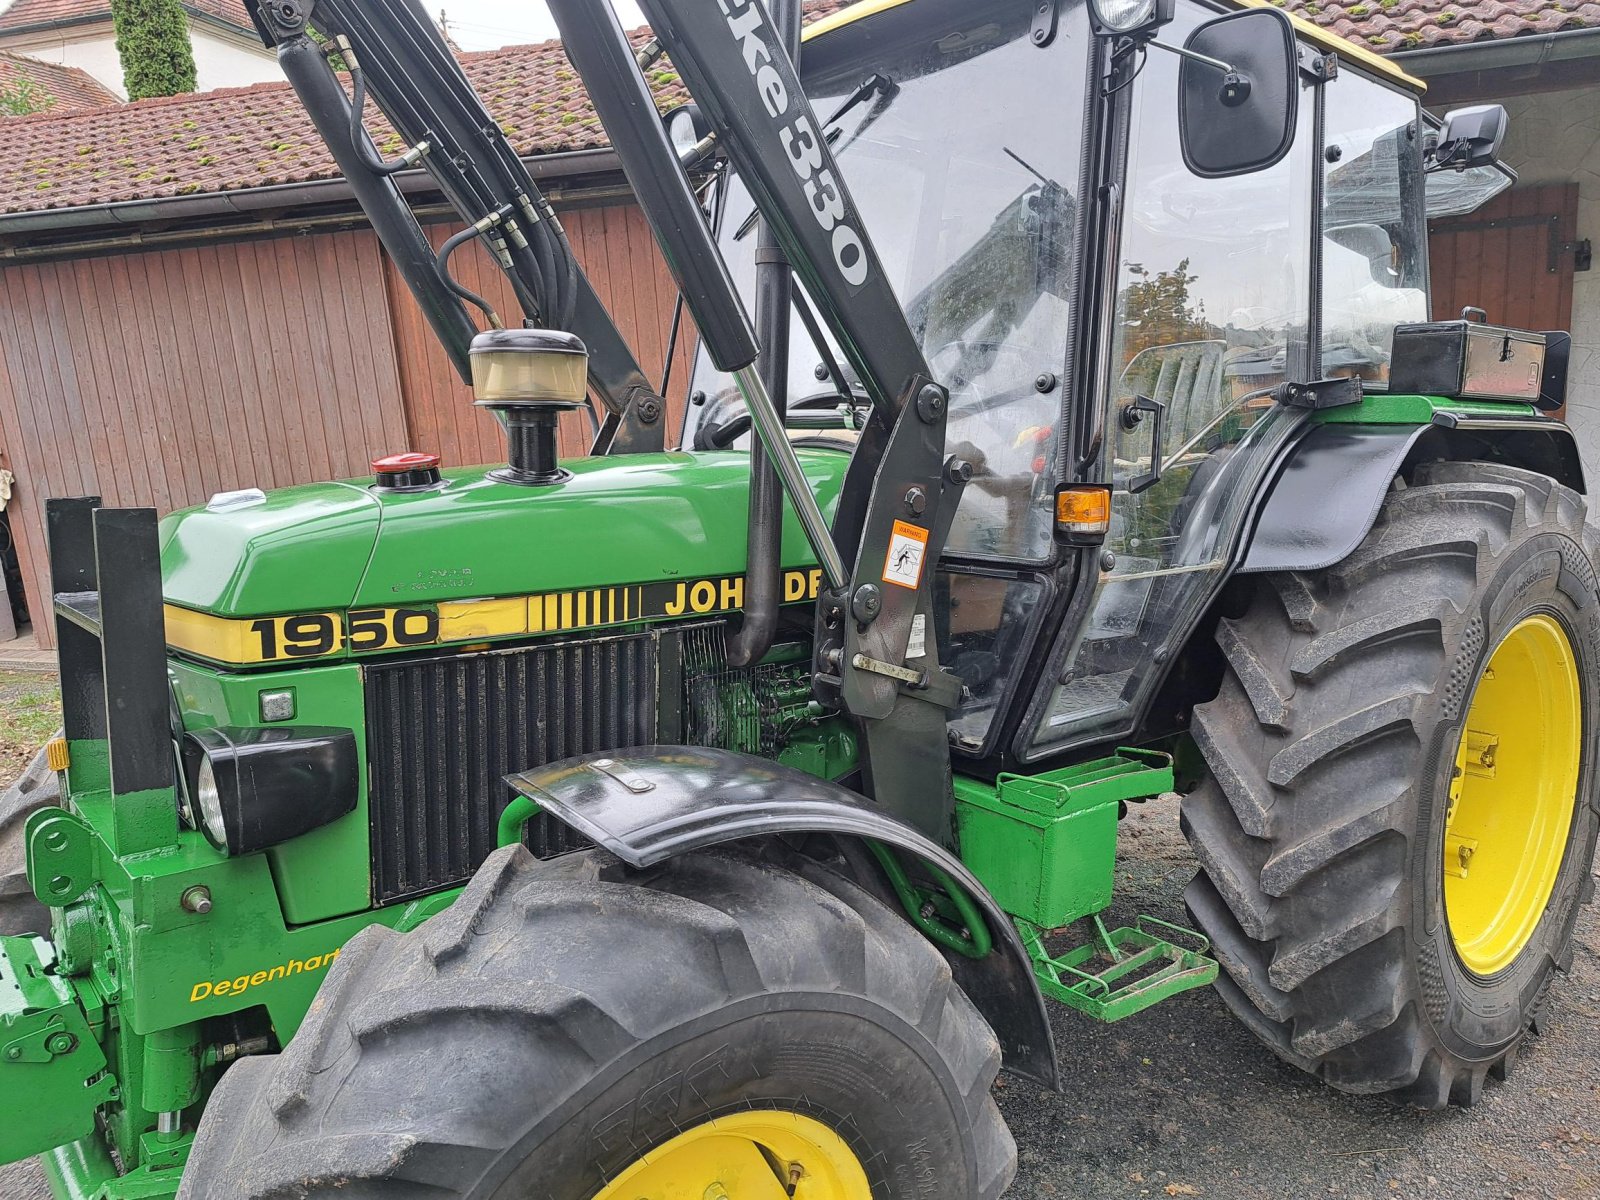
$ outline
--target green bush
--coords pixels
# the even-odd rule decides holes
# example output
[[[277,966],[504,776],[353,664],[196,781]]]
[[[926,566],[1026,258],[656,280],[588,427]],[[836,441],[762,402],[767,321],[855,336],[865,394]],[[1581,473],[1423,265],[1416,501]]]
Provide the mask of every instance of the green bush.
[[[56,99],[27,76],[20,76],[14,85],[0,84],[0,115],[26,115],[52,108]]]

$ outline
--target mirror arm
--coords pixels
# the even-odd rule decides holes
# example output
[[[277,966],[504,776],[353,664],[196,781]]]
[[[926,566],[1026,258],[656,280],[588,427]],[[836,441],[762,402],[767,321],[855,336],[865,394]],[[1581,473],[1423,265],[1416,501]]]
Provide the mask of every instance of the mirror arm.
[[[1235,67],[1221,60],[1183,48],[1151,40],[1147,45],[1164,50],[1175,55],[1207,65],[1225,74],[1235,74]]]

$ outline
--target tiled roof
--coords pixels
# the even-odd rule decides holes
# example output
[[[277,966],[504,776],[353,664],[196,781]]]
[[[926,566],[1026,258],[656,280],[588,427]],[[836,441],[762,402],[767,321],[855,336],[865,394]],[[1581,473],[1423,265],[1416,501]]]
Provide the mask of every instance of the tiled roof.
[[[1600,27],[1600,0],[1328,0],[1272,0],[1336,34],[1384,54],[1441,45]]]
[[[338,171],[287,83],[267,83],[245,88],[150,100],[92,111],[39,114],[0,121],[0,212],[8,213],[190,195],[336,178]],[[1562,7],[1559,0],[1341,0],[1325,5],[1313,0],[1284,0],[1309,19],[1381,50],[1600,25],[1600,0],[1588,0]],[[461,55],[463,67],[519,153],[525,156],[602,148],[606,140],[583,90],[557,42]],[[811,0],[806,7],[808,22],[844,9],[851,0]],[[653,79],[664,102],[680,95],[675,75],[662,64]],[[403,148],[373,113],[370,126],[384,153],[393,155]],[[88,0],[17,0],[18,4],[81,4]],[[200,0],[204,3],[237,4],[239,0]]]
[[[24,55],[0,51],[0,87],[15,88],[24,78],[31,81],[41,101],[47,101],[47,111],[57,114],[82,109],[100,108],[121,103],[119,98],[81,69],[44,62]]]
[[[101,17],[110,20],[110,0],[16,0],[0,14],[0,34],[63,22]],[[184,0],[184,8],[254,34],[254,28],[242,0]]]
[[[289,85],[276,83],[140,101],[105,109],[60,115],[48,112],[0,121],[0,213],[198,194],[337,178],[338,170]],[[520,154],[553,153],[602,148],[608,143],[559,42],[464,54],[460,60],[467,75]],[[404,148],[374,110],[369,109],[369,129],[386,156]],[[676,75],[658,69],[655,80],[665,100],[677,92]]]

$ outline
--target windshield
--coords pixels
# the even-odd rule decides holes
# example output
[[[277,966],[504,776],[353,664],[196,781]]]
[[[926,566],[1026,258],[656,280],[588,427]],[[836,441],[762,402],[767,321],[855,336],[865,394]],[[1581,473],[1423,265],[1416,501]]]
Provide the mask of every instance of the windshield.
[[[808,92],[821,120],[858,98],[829,131],[849,186],[936,378],[952,390],[946,446],[975,464],[977,474],[965,493],[946,547],[951,553],[1040,561],[1050,553],[1057,428],[1070,327],[1076,215],[1089,32],[1081,5],[1065,5],[1053,43],[1041,50],[1030,39],[1032,4],[914,6],[876,16],[860,53],[845,60],[831,47],[806,50]],[[798,319],[791,334],[790,409],[837,409],[846,393],[864,402],[856,380],[835,378],[827,360],[843,361],[835,348],[821,355]],[[744,407],[729,377],[715,372],[702,350],[696,365],[684,445],[697,446]],[[748,195],[734,183],[720,222],[723,251],[747,302],[753,293],[755,243]],[[821,40],[850,39],[849,28]]]

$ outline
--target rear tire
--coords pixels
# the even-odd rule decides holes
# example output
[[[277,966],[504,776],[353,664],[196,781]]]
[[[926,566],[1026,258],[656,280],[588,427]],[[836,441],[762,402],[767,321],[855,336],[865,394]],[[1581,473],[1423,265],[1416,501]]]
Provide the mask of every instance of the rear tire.
[[[899,916],[837,874],[774,843],[761,852],[729,849],[694,853],[639,873],[596,850],[538,864],[520,846],[496,852],[453,906],[407,935],[372,926],[349,942],[283,1055],[241,1060],[226,1073],[206,1109],[179,1193],[184,1200],[326,1196],[342,1199],[443,1196],[589,1200],[658,1148],[720,1116],[749,1123],[752,1112],[838,1135],[862,1170],[859,1188],[801,1187],[799,1197],[900,1200],[999,1196],[1015,1172],[1015,1148],[989,1091],[1001,1058],[998,1043],[936,952]],[[734,1181],[692,1165],[683,1174],[697,1198],[714,1181],[739,1194]],[[758,1141],[774,1172],[793,1160]],[[710,1142],[682,1160],[694,1165],[716,1149]]]
[[[1216,987],[1233,1012],[1282,1058],[1351,1093],[1386,1093],[1426,1108],[1475,1102],[1490,1072],[1504,1078],[1541,1010],[1554,973],[1568,965],[1577,906],[1590,897],[1597,824],[1596,752],[1600,742],[1600,610],[1579,495],[1545,477],[1501,465],[1441,462],[1420,468],[1411,486],[1391,491],[1373,529],[1353,555],[1325,571],[1264,576],[1244,616],[1220,622],[1217,638],[1229,666],[1217,700],[1197,707],[1193,729],[1212,776],[1183,802],[1183,827],[1203,867],[1184,897],[1225,968]],[[1467,968],[1449,925],[1445,892],[1445,826],[1458,746],[1486,664],[1507,633],[1530,617],[1550,619],[1564,631],[1582,714],[1576,792],[1548,898],[1529,901],[1538,922],[1506,965],[1484,975]]]

